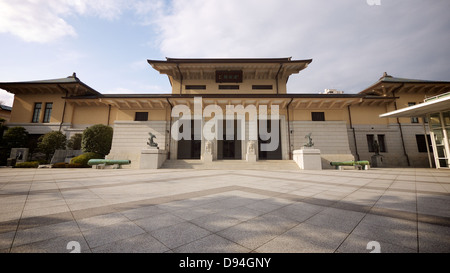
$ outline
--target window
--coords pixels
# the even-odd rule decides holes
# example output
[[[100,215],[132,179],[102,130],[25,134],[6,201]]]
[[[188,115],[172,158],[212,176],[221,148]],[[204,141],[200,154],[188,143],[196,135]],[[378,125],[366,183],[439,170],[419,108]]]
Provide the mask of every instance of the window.
[[[195,89],[206,90],[206,85],[186,85],[186,89],[189,90]]]
[[[148,112],[136,112],[135,115],[135,121],[148,121]]]
[[[418,123],[419,121],[417,117],[411,117],[411,123]],[[414,102],[408,102],[408,106],[413,106],[417,104]]]
[[[379,152],[386,152],[385,135],[381,135],[381,134],[376,136],[372,134],[367,134],[369,135],[366,135],[368,147],[369,152],[376,152],[375,149],[376,145],[375,144],[375,140],[378,145]]]
[[[32,121],[33,123],[37,123],[39,122],[41,107],[42,109],[42,103],[35,103],[33,114]]]
[[[423,135],[416,135],[416,141],[419,153],[426,153],[427,151],[425,135],[421,134]],[[426,135],[429,147],[430,152],[432,152],[432,148],[431,139],[430,135]]]
[[[219,89],[222,90],[239,90],[239,85],[219,85]]]
[[[374,136],[375,135],[370,134],[366,135],[368,146],[369,153],[370,152],[374,152]]]
[[[272,90],[273,88],[273,86],[271,85],[252,85],[252,89],[255,90]]]
[[[324,112],[311,112],[312,121],[325,121],[325,117]]]
[[[385,139],[385,135],[377,135],[378,140],[379,150],[381,152],[386,152]]]
[[[49,123],[50,121],[51,114],[52,110],[52,104],[54,103],[46,103],[45,108],[44,114],[44,118],[43,122],[45,123]]]

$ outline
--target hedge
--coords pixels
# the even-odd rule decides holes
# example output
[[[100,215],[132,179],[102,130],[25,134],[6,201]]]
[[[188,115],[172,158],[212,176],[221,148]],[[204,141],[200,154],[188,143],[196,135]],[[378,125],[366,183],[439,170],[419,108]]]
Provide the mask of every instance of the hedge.
[[[78,163],[71,163],[59,162],[61,163],[56,163],[52,165],[52,168],[82,168],[83,166],[82,164]]]
[[[91,152],[87,153],[85,153],[71,159],[70,163],[73,164],[80,164],[82,168],[83,167],[91,167],[87,164],[90,159],[103,159],[104,157],[103,155]]]
[[[37,161],[32,161],[30,162],[25,162],[17,163],[15,164],[15,168],[38,168],[39,166],[39,162]]]

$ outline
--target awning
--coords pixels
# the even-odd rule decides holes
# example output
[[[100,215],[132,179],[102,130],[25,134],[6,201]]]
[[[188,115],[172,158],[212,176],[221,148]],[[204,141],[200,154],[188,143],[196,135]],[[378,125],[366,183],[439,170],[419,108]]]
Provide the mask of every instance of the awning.
[[[450,92],[436,97],[428,99],[424,102],[416,105],[404,108],[394,111],[379,115],[380,118],[387,118],[410,117],[418,117],[425,116],[430,113],[450,110]]]

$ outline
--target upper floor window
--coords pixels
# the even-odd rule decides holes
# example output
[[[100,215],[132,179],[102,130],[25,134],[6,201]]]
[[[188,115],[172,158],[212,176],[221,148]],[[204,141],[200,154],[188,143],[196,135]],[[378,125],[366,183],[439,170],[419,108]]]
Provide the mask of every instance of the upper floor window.
[[[311,112],[312,121],[325,121],[325,116],[324,112]]]
[[[271,85],[252,85],[252,89],[255,90],[272,90],[273,88],[273,86]]]
[[[219,85],[219,89],[222,90],[239,90],[239,85]]]
[[[148,121],[148,112],[136,112],[135,115],[135,121]]]
[[[42,103],[38,102],[39,103],[35,103],[34,108],[32,120],[33,123],[37,123],[39,122],[41,107],[42,109]]]
[[[52,107],[53,103],[46,103],[45,105],[44,118],[43,122],[45,123],[49,123],[50,121],[51,114],[52,110]]]
[[[411,123],[419,123],[418,117],[411,117]],[[413,106],[417,104],[414,102],[408,102],[408,106]]]
[[[206,85],[186,85],[186,87],[184,87],[188,90],[197,89],[203,90],[206,90]]]

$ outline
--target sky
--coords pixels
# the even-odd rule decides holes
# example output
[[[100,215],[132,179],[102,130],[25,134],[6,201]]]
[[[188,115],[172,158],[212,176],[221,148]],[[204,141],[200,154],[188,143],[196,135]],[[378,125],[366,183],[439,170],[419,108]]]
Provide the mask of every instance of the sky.
[[[295,60],[314,59],[308,68],[290,77],[288,83],[288,93],[319,93],[326,89],[337,89],[349,94],[356,93],[376,82],[386,72],[393,76],[407,78],[450,81],[450,0],[444,0],[192,0],[0,0],[0,82],[10,82],[64,78],[75,72],[81,81],[103,94],[171,93],[171,87],[166,75],[161,75],[147,63],[147,59],[163,60],[167,57],[176,58],[272,58],[291,57]],[[13,106],[13,95],[0,89],[0,103]]]

